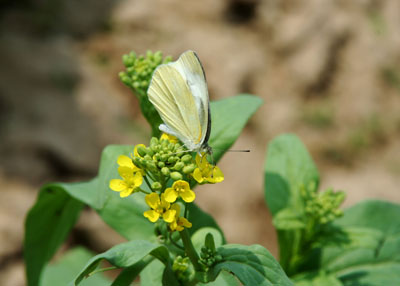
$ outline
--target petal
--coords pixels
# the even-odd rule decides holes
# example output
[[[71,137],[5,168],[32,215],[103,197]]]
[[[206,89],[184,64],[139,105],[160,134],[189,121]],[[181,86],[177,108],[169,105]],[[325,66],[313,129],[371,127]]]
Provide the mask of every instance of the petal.
[[[143,213],[144,217],[148,218],[150,221],[154,223],[155,222],[159,219],[160,216],[161,215],[153,210],[148,210]]]
[[[172,188],[176,189],[180,188],[178,189],[190,190],[190,188],[189,183],[183,180],[178,180],[177,182],[176,180],[172,186]]]
[[[220,169],[219,167],[215,166],[213,172],[213,176],[214,180],[216,183],[221,182],[224,180],[224,175]]]
[[[174,210],[176,211],[176,216],[179,216],[180,214],[180,205],[176,203],[176,204],[171,205],[171,208],[169,209]]]
[[[199,168],[196,168],[193,173],[192,175],[195,180],[199,183],[202,183],[204,180],[201,172]]]
[[[164,198],[167,202],[171,203],[175,202],[178,196],[177,192],[172,188],[167,188],[164,194]]]
[[[156,193],[152,193],[150,194],[145,196],[145,200],[147,205],[151,207],[152,209],[156,209],[160,204],[160,199],[158,194]]]
[[[133,177],[133,182],[136,187],[142,186],[141,185],[143,182],[143,177],[141,173],[140,172],[136,172]]]
[[[131,195],[134,190],[134,188],[132,187],[128,188],[127,188],[121,192],[120,193],[120,197],[123,198],[128,196]]]
[[[186,190],[182,192],[180,192],[180,196],[185,202],[190,203],[194,201],[195,199],[195,194],[192,190],[188,189],[190,190]]]
[[[176,221],[175,219],[174,221],[169,224],[169,226],[171,230],[171,231],[175,231],[178,226],[177,222]]]
[[[121,177],[126,180],[128,180],[133,178],[133,169],[129,167],[124,166],[120,166],[118,169],[118,172]]]
[[[175,216],[176,212],[175,210],[170,210],[166,211],[163,215],[163,218],[165,222],[170,223],[174,221],[175,220]]]
[[[109,184],[110,189],[112,189],[114,191],[122,191],[127,188],[125,181],[118,179],[112,179]]]
[[[191,228],[192,227],[192,223],[189,222],[186,218],[180,217],[179,220],[179,224],[187,228]]]
[[[132,163],[132,159],[127,156],[123,155],[120,155],[118,158],[117,163],[121,166],[123,166],[133,168],[134,166],[133,161]]]

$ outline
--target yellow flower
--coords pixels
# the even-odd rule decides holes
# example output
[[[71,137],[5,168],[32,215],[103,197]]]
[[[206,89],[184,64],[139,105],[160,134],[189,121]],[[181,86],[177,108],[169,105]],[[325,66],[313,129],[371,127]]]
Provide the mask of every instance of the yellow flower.
[[[169,223],[173,222],[176,214],[176,210],[174,209],[170,209],[170,203],[165,200],[164,195],[163,193],[160,200],[160,196],[156,193],[152,193],[150,194],[145,196],[145,200],[148,206],[150,206],[151,210],[145,211],[143,215],[147,218],[152,222],[156,222],[159,218],[161,215],[165,222]]]
[[[170,223],[169,224],[171,231],[182,231],[185,227],[187,228],[191,228],[192,226],[192,225],[187,219],[183,217],[179,217],[180,213],[180,206],[177,204],[173,204],[171,207],[171,209],[176,211],[175,217],[173,221]]]
[[[188,182],[181,180],[179,180],[174,182],[171,188],[167,188],[165,192],[165,199],[166,201],[171,203],[175,202],[178,197],[181,197],[185,202],[190,203],[194,201],[195,197],[195,193],[191,190]]]
[[[167,140],[171,142],[172,143],[178,143],[178,139],[174,136],[166,133],[163,133],[160,138],[160,140]]]
[[[219,167],[215,166],[214,166],[208,162],[205,156],[205,153],[200,154],[202,155],[197,154],[196,157],[196,163],[198,167],[194,171],[192,175],[195,180],[199,183],[201,184],[208,183],[212,183],[212,184],[216,183],[221,182],[224,180],[224,176],[222,172]]]
[[[133,193],[143,182],[142,170],[134,165],[131,159],[124,155],[119,156],[117,161],[119,165],[118,172],[120,176],[121,176],[123,180],[119,179],[112,179],[109,184],[109,187],[114,191],[120,192],[120,197],[126,197]]]

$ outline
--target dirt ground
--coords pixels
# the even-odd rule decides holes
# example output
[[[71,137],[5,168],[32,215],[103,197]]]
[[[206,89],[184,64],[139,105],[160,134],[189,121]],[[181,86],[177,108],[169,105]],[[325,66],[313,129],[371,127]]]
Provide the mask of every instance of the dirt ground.
[[[225,174],[225,182],[197,188],[197,203],[216,218],[230,243],[262,244],[277,256],[276,237],[263,196],[263,168],[267,144],[274,136],[288,132],[297,134],[308,147],[320,170],[323,189],[330,187],[347,192],[346,207],[368,198],[378,198],[400,203],[400,2],[372,0],[344,1],[295,0],[287,1],[236,0],[227,1],[129,0],[115,2],[87,0],[76,3],[60,0],[51,7],[31,1],[29,8],[6,1],[1,13],[0,82],[0,285],[24,285],[22,248],[24,216],[34,201],[41,184],[52,181],[76,181],[95,176],[102,147],[111,144],[135,144],[148,142],[149,129],[140,113],[136,99],[116,76],[123,68],[120,56],[132,50],[142,54],[148,49],[161,51],[176,58],[185,50],[192,49],[198,53],[206,71],[211,99],[216,100],[242,93],[256,94],[265,102],[252,119],[233,148],[251,149],[251,153],[228,153],[218,164]],[[123,240],[109,230],[93,212],[86,209],[70,239],[74,243],[82,243],[96,251],[102,251]]]

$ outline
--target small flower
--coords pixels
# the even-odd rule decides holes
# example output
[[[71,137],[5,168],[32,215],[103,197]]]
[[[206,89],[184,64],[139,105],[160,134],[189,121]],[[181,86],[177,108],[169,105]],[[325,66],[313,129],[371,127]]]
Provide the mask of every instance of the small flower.
[[[195,197],[195,193],[191,190],[188,182],[181,180],[179,180],[174,182],[171,188],[167,188],[165,192],[165,199],[166,201],[171,203],[175,202],[178,197],[181,197],[185,202],[190,203],[194,201]]]
[[[221,182],[224,180],[224,176],[222,172],[219,167],[215,166],[214,166],[207,161],[203,152],[201,155],[199,154],[196,155],[196,161],[198,168],[195,169],[192,175],[195,180],[199,183],[201,184],[206,183],[212,183],[212,184],[216,183]]]
[[[177,204],[173,204],[171,207],[172,210],[175,210],[175,215],[174,220],[170,223],[169,224],[171,231],[181,231],[185,228],[190,228],[192,227],[192,223],[189,222],[186,218],[178,216],[180,215],[180,206]]]
[[[179,139],[174,136],[166,133],[163,133],[160,138],[160,140],[167,140],[172,143],[175,143],[173,144],[180,142],[177,140]]]
[[[151,222],[155,222],[162,216],[163,220],[168,223],[170,223],[174,221],[176,213],[176,209],[170,209],[170,203],[165,200],[164,195],[163,193],[160,200],[160,196],[156,193],[152,193],[150,194],[145,196],[145,200],[147,204],[147,205],[152,209],[144,212],[144,217],[148,218]]]
[[[126,197],[133,193],[138,187],[142,184],[143,180],[142,170],[135,166],[130,158],[124,155],[119,156],[117,161],[120,166],[118,170],[119,175],[121,176],[123,180],[119,179],[112,179],[109,184],[109,187],[114,191],[120,192],[120,197]]]

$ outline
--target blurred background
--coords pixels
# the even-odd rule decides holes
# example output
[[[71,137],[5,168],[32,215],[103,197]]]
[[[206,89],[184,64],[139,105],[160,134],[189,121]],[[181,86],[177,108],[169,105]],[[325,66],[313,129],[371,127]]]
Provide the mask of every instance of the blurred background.
[[[78,181],[95,177],[102,148],[109,144],[135,144],[148,142],[150,130],[140,112],[138,102],[129,89],[120,82],[117,75],[124,68],[120,56],[133,50],[142,55],[147,50],[160,50],[176,59],[184,50],[192,49],[198,53],[206,71],[211,99],[216,100],[249,92],[263,98],[264,104],[249,123],[234,147],[238,149],[251,149],[251,153],[227,153],[219,164],[225,175],[225,181],[219,184],[202,186],[197,189],[197,204],[213,215],[224,231],[230,243],[261,244],[277,256],[276,237],[263,196],[263,165],[267,144],[275,136],[285,132],[296,133],[305,143],[320,169],[323,189],[330,187],[347,192],[346,207],[366,198],[380,198],[400,203],[400,2],[395,0],[325,0],[291,1],[257,0],[186,1],[172,0],[67,0],[2,0],[0,6],[0,285],[25,285],[22,254],[23,224],[26,212],[31,207],[42,184],[53,181]],[[102,251],[123,240],[103,223],[95,213],[86,209],[65,246],[82,244],[95,251]]]

